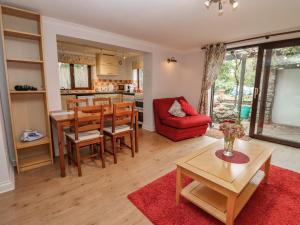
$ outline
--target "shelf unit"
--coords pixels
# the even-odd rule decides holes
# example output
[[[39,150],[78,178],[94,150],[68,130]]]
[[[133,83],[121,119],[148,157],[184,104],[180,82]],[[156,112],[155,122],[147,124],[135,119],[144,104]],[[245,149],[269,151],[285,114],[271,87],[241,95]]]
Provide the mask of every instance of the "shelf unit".
[[[47,88],[44,68],[43,45],[43,39],[41,21],[41,16],[37,13],[5,5],[1,5],[1,32],[4,55],[4,60],[10,109],[17,169],[18,173],[46,165],[53,164],[50,127],[47,97]],[[30,142],[21,142],[20,137],[25,129],[31,129],[41,131],[45,136],[38,140]],[[38,91],[18,91],[14,90],[15,85],[28,85],[36,87]]]
[[[181,191],[181,195],[196,205],[223,222],[226,223],[227,211],[227,197],[213,190],[208,187],[201,184],[196,181],[194,181],[188,185]],[[234,215],[235,219],[248,201],[265,177],[265,173],[263,171],[259,170],[250,181],[248,184],[239,195],[236,202],[236,209]]]
[[[10,62],[22,63],[35,64],[43,64],[43,61],[39,60],[23,59],[18,59],[14,58],[16,59],[8,59],[5,61]]]
[[[10,94],[43,94],[47,92],[43,90],[38,90],[40,91],[10,91]]]
[[[41,39],[41,35],[39,34],[37,34],[25,32],[18,31],[10,29],[5,29],[4,31],[4,35],[7,36],[23,38],[35,40],[39,40]]]

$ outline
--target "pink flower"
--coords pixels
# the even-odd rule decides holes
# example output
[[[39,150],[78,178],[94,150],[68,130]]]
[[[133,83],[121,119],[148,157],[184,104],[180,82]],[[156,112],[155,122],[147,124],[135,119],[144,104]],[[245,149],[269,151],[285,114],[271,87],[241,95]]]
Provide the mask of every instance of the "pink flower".
[[[225,138],[241,138],[245,135],[245,131],[241,123],[237,121],[225,121],[219,125],[219,130],[223,132]]]

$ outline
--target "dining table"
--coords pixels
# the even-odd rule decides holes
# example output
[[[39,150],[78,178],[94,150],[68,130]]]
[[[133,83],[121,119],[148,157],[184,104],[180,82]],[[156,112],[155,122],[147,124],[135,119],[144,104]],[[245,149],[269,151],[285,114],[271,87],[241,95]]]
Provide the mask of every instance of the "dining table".
[[[60,167],[60,173],[61,177],[65,177],[66,175],[64,152],[65,143],[64,145],[64,129],[74,126],[74,111],[65,111],[59,110],[61,111],[50,111],[50,125],[52,137],[51,139],[53,148],[54,146],[53,135],[54,125],[56,128],[57,132],[57,136]],[[138,110],[134,108],[134,134],[135,152],[137,153],[139,152],[138,143],[138,131],[139,127],[138,122]],[[113,107],[107,107],[104,112],[104,120],[111,120],[113,115]]]

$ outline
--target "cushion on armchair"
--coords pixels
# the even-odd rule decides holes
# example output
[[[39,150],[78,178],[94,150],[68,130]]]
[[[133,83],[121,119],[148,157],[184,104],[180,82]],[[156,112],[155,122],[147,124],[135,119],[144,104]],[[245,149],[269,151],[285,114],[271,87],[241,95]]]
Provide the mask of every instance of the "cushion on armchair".
[[[153,101],[155,111],[160,119],[164,119],[171,116],[172,115],[168,112],[170,108],[174,102],[174,100],[180,101],[178,100],[183,99],[185,99],[182,97],[179,97],[175,98],[171,98],[157,99]]]
[[[185,117],[186,115],[186,114],[182,109],[181,104],[176,100],[175,100],[172,105],[168,111],[170,114],[176,117]]]
[[[183,111],[188,115],[192,116],[196,116],[199,115],[197,111],[193,108],[194,107],[187,102],[187,101],[180,99],[179,102]]]

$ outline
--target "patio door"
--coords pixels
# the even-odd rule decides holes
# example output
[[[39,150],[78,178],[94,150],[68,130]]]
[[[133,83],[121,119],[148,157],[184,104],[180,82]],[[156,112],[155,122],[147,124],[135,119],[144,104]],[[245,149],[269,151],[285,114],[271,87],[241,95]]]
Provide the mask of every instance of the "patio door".
[[[240,119],[245,129],[247,134],[249,133],[250,115],[252,104],[257,62],[258,45],[253,47],[247,47],[227,50],[224,61],[212,90],[211,109],[211,115],[213,119],[212,127],[218,128],[220,122],[227,120],[231,120]]]
[[[253,99],[250,128],[250,136],[259,139],[297,147],[300,147],[300,39],[292,40],[276,42],[264,44],[259,47],[255,81]]]

